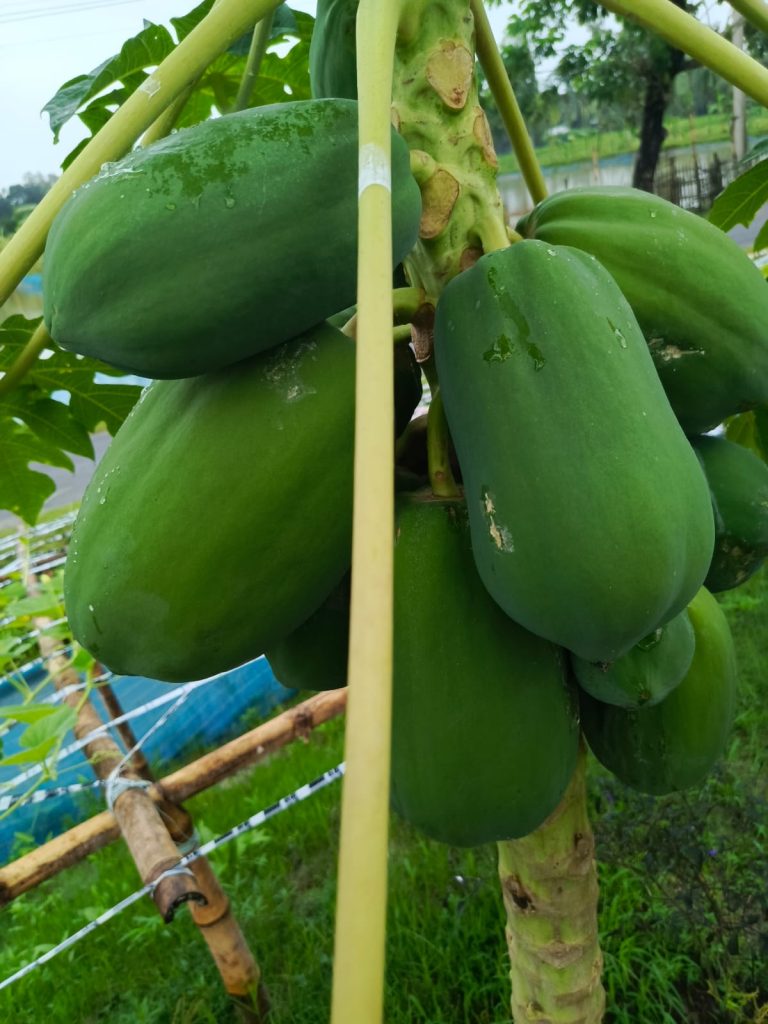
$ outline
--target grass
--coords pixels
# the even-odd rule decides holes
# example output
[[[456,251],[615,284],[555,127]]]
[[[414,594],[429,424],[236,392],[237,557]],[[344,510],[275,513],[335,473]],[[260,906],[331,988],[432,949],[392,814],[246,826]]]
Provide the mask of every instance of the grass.
[[[554,166],[592,161],[595,151],[600,159],[637,152],[639,142],[636,131],[624,129],[599,133],[588,131],[573,134],[570,139],[553,141],[537,149],[536,154],[542,167]],[[695,118],[692,122],[687,118],[671,118],[666,123],[668,133],[663,149],[690,147],[692,142],[699,145],[730,140],[730,115],[713,114]],[[768,112],[758,108],[749,115],[748,130],[753,137],[768,134]],[[499,156],[499,174],[516,173],[519,168],[514,154],[508,153]]]
[[[768,950],[768,880],[766,790],[768,707],[763,669],[768,636],[768,574],[761,573],[742,589],[722,596],[738,645],[742,677],[738,717],[728,755],[701,789],[654,800],[626,789],[592,762],[590,797],[600,860],[600,920],[609,1008],[605,1024],[764,1024],[768,1019],[765,961]],[[386,1024],[500,1024],[509,1020],[506,950],[493,847],[458,850],[427,841],[394,819],[390,847],[390,894]],[[335,785],[211,856],[260,965],[273,1002],[272,1024],[323,1024],[327,1021],[331,976],[339,791]],[[239,1018],[223,992],[203,943],[185,911],[170,928],[162,924],[149,901],[141,902],[61,956],[0,994],[0,1019],[26,1024],[48,1020],[82,1024],[227,1024]],[[4,910],[0,979],[135,889],[139,880],[124,848],[117,843],[15,901]],[[338,720],[256,768],[188,802],[204,838],[217,834],[336,763],[342,757],[343,723]]]

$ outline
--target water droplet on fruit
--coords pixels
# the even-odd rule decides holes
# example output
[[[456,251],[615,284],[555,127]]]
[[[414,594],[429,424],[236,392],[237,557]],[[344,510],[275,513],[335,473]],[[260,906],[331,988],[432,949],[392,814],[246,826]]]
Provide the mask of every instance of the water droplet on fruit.
[[[651,211],[650,214],[651,219],[655,219],[657,217],[657,213],[655,211]]]
[[[230,196],[227,196],[224,201],[225,207],[229,209],[233,208],[237,204],[234,198]]]
[[[176,204],[174,203],[167,203],[165,207],[167,210],[172,211],[176,209]]]

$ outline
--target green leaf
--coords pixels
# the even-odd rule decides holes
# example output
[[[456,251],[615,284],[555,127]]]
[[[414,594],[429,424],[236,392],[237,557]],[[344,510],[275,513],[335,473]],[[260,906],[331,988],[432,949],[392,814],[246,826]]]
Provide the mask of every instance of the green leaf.
[[[170,20],[175,30],[178,42],[180,42],[198,25],[211,9],[213,5],[213,0],[203,0],[203,2],[184,15],[179,17],[172,17]]]
[[[174,48],[175,44],[168,30],[162,25],[149,24],[139,33],[125,42],[117,55],[109,58],[88,74],[78,76],[65,83],[45,105],[42,112],[48,113],[54,142],[58,142],[61,129],[78,111],[88,101],[116,82],[125,81],[126,77],[140,73],[142,78],[147,77],[143,73],[145,69],[158,66]]]
[[[77,419],[67,405],[50,397],[36,397],[34,392],[19,388],[9,396],[5,404],[10,414],[22,420],[36,436],[44,442],[60,449],[89,458],[94,458],[94,449],[89,435],[82,422]]]
[[[71,407],[78,419],[86,425],[89,430],[95,431],[100,424],[105,424],[109,434],[113,437],[137,401],[142,391],[142,386],[121,384],[99,384],[92,381],[82,381],[77,388],[71,390]]]
[[[61,603],[55,594],[40,594],[39,596],[25,597],[9,603],[6,609],[6,614],[13,617],[30,616],[43,616],[58,617],[61,613]]]
[[[56,709],[53,705],[36,705],[31,703],[23,705],[9,705],[3,706],[0,710],[2,716],[17,722],[30,724],[40,719],[50,716]]]
[[[747,227],[768,200],[768,160],[764,160],[754,166],[734,180],[715,200],[709,215],[709,221],[726,232],[739,223]]]
[[[753,251],[758,252],[768,247],[768,220],[767,220],[760,229],[753,242]]]
[[[25,427],[16,423],[8,417],[0,419],[0,507],[14,512],[31,525],[35,523],[45,500],[55,491],[54,481],[48,476],[30,468],[29,463],[34,461],[73,470],[72,461],[57,448],[40,440]]]
[[[50,738],[33,748],[22,750],[14,754],[0,759],[0,766],[10,766],[42,762],[53,750],[58,742],[55,738]]]
[[[38,719],[30,724],[19,737],[19,744],[28,749],[38,749],[47,743],[52,745],[61,740],[74,724],[76,719],[76,713],[74,709],[65,705],[54,708],[51,714]]]

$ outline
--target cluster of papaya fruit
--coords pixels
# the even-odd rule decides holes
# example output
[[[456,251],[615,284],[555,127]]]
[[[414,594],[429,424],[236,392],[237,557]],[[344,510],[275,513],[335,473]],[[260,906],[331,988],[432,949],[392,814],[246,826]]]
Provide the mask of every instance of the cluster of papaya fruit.
[[[404,816],[435,838],[462,845],[525,835],[557,806],[573,771],[582,727],[595,754],[622,780],[644,791],[662,793],[699,782],[723,748],[732,712],[736,665],[727,623],[711,592],[741,584],[768,555],[768,469],[752,452],[705,433],[731,415],[768,403],[768,288],[746,256],[722,234],[690,213],[633,190],[590,189],[553,195],[517,226],[524,240],[485,255],[451,282],[436,303],[435,363],[462,487],[456,497],[436,497],[417,474],[399,496],[396,529],[392,802]],[[187,129],[111,165],[70,199],[53,226],[45,256],[45,322],[58,344],[154,380],[117,434],[86,492],[71,540],[64,593],[73,636],[115,672],[179,681],[223,671],[265,652],[286,685],[318,689],[345,684],[348,627],[355,343],[337,328],[356,290],[357,113],[354,99],[326,98],[250,110]],[[417,242],[422,202],[403,139],[393,132],[393,254],[398,264]],[[403,432],[421,396],[420,374],[409,345],[395,347],[397,432]]]

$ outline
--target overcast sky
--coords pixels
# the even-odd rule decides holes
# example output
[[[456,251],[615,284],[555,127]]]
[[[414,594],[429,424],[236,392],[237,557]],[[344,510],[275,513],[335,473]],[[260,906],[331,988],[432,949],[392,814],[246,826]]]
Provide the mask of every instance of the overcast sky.
[[[60,160],[86,132],[77,119],[63,130],[60,143],[53,146],[47,115],[41,117],[40,110],[63,83],[79,74],[86,73],[117,52],[125,39],[141,30],[144,18],[159,23],[169,24],[169,18],[184,14],[195,6],[195,0],[0,0],[0,189],[19,181],[25,172],[58,173]],[[501,37],[506,18],[503,8],[494,8],[490,15],[497,36]],[[291,6],[314,14],[316,0],[291,0]]]

